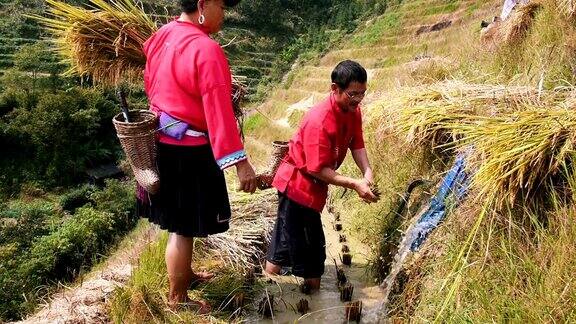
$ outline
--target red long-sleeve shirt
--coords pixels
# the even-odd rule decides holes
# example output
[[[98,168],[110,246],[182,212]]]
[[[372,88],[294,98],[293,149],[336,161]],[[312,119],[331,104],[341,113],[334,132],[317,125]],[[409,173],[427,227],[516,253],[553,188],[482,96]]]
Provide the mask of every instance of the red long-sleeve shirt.
[[[193,146],[210,144],[216,161],[222,170],[247,158],[243,146],[233,112],[231,97],[231,72],[224,52],[218,43],[209,37],[207,33],[198,26],[188,22],[175,20],[162,27],[149,39],[144,44],[143,49],[146,56],[146,65],[144,73],[145,90],[149,99],[150,109],[157,112],[162,111],[189,124],[193,130],[208,133],[208,138],[187,136],[180,141],[160,133],[159,142],[175,145]]]
[[[352,112],[344,112],[337,106],[331,94],[327,99],[313,107],[304,117],[297,132],[290,141],[288,155],[281,164],[273,181],[273,186],[292,200],[302,205],[321,212],[326,202],[328,187],[327,183],[312,177],[309,173],[318,173],[325,167],[337,170],[345,159],[348,149],[353,150],[365,148],[362,129],[362,117],[360,107]]]

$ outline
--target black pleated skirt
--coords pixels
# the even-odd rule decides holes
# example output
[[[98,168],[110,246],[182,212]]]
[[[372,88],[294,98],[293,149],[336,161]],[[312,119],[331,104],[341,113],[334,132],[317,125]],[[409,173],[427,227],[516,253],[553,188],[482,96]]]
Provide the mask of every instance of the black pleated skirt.
[[[178,146],[159,143],[157,152],[160,181],[160,191],[154,195],[148,195],[147,199],[138,199],[137,208],[138,214],[171,233],[175,233],[188,237],[205,237],[212,234],[222,233],[228,230],[231,213],[224,173],[218,166],[209,145],[197,146]]]

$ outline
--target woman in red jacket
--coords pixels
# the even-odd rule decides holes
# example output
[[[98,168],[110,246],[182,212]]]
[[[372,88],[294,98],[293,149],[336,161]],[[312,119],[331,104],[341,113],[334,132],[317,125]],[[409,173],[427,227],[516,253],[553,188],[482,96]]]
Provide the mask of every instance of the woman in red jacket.
[[[165,256],[170,284],[169,301],[172,306],[188,302],[187,289],[194,282],[209,279],[212,275],[205,273],[194,273],[191,268],[193,237],[204,237],[228,230],[231,213],[223,170],[231,166],[236,166],[241,190],[253,193],[256,187],[256,176],[244,150],[234,116],[231,99],[231,73],[224,51],[209,35],[218,32],[222,26],[225,8],[236,5],[240,0],[180,0],[183,13],[178,18],[159,29],[144,45],[144,51],[147,59],[145,71],[145,87],[151,109],[160,116],[161,131],[158,147],[158,164],[161,182],[160,192],[149,199],[149,204],[140,204],[149,220],[170,232]],[[201,301],[194,301],[201,306],[200,312],[207,312],[210,307]]]

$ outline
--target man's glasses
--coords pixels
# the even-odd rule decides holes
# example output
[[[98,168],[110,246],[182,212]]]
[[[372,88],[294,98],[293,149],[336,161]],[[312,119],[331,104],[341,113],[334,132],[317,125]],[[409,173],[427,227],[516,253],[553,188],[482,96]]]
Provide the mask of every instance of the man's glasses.
[[[363,100],[366,94],[365,92],[357,93],[350,93],[346,91],[343,91],[348,97],[350,100],[359,101]]]

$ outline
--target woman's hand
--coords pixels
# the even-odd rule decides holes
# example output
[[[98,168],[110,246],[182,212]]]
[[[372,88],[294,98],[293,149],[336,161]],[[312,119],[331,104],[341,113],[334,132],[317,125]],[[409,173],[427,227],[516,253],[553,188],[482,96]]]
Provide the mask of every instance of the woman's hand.
[[[359,179],[355,180],[353,189],[356,191],[360,198],[362,198],[365,202],[370,203],[376,202],[380,199],[370,190],[370,185],[367,180],[363,178],[364,179]]]
[[[252,166],[247,159],[236,164],[237,173],[240,184],[237,189],[248,193],[254,193],[257,187],[257,180],[255,172]]]

